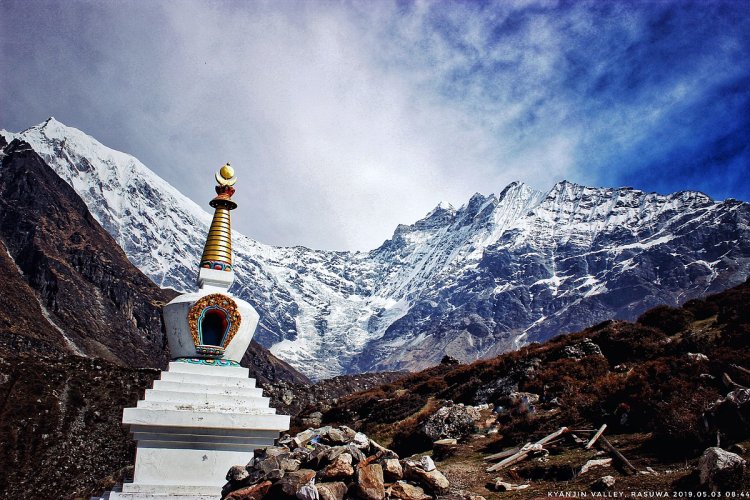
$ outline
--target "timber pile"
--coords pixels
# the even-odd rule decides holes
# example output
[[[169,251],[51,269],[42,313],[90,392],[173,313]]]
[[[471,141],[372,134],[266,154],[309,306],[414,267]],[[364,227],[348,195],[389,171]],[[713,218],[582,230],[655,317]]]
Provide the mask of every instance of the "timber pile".
[[[607,464],[614,460],[618,463],[625,474],[630,475],[638,473],[636,467],[603,435],[608,425],[604,424],[598,429],[579,429],[573,430],[563,427],[535,442],[528,442],[521,446],[507,449],[483,458],[488,462],[500,461],[486,468],[486,472],[496,472],[507,468],[531,457],[544,457],[550,453],[545,447],[566,440],[576,446],[585,443],[584,449],[589,450],[597,444],[607,453],[612,454],[612,459],[592,460],[581,466],[577,475],[584,473],[592,466]],[[591,438],[583,441],[577,434],[591,434]]]

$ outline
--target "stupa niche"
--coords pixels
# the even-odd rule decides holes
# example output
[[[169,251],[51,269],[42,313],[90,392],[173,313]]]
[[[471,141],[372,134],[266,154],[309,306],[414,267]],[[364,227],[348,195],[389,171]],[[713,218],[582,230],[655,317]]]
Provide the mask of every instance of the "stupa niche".
[[[123,424],[129,425],[137,446],[133,483],[124,483],[121,491],[110,493],[111,499],[155,499],[173,497],[188,500],[220,498],[227,470],[234,464],[250,462],[255,448],[271,446],[281,431],[288,430],[290,417],[276,413],[248,373],[239,363],[249,345],[260,317],[250,304],[230,294],[228,290],[234,279],[231,245],[230,211],[238,207],[232,198],[236,179],[233,169],[227,163],[216,175],[216,196],[210,203],[215,211],[199,266],[198,292],[181,294],[164,307],[164,317],[172,362],[134,408],[126,408],[123,413]]]

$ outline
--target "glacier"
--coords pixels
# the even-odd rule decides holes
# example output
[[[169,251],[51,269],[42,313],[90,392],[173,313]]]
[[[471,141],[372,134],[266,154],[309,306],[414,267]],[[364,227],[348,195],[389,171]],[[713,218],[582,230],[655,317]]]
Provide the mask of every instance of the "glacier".
[[[314,379],[364,371],[418,369],[437,363],[446,353],[464,362],[486,357],[613,318],[632,319],[655,304],[675,304],[741,283],[750,273],[750,204],[735,200],[716,201],[700,192],[688,191],[664,195],[628,188],[595,188],[562,181],[545,193],[515,181],[496,195],[475,194],[459,209],[442,202],[415,224],[398,226],[389,240],[370,252],[342,252],[265,245],[233,230],[237,279],[231,291],[251,303],[262,315],[255,339],[306,375]],[[8,142],[16,138],[25,141],[80,195],[96,219],[121,245],[131,262],[156,283],[182,292],[193,289],[199,258],[212,216],[130,155],[106,147],[87,134],[53,119],[18,133],[0,131]]]

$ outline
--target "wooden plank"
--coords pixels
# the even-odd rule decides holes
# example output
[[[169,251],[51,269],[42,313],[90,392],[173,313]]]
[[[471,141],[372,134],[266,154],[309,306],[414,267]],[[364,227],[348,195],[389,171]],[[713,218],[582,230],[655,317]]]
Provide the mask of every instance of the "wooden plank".
[[[531,451],[532,443],[529,442],[520,448],[519,451],[510,456],[506,458],[494,465],[486,469],[489,472],[495,471],[517,462],[525,458],[529,453]]]
[[[745,387],[733,381],[725,371],[722,376],[722,380],[724,384],[734,390],[735,389],[747,389],[747,387]]]
[[[483,458],[484,461],[492,461],[502,459],[515,454],[519,452],[521,448],[519,446],[514,448],[508,449]]]
[[[506,458],[500,462],[486,469],[487,472],[494,472],[518,462],[524,459],[533,451],[538,451],[542,449],[543,445],[549,443],[568,431],[568,427],[562,427],[557,431],[541,439],[535,443],[527,443],[516,453]]]
[[[599,429],[596,433],[591,439],[585,446],[585,449],[590,449],[599,438],[607,427],[607,425],[605,422]]]
[[[561,427],[559,430],[551,434],[536,442],[535,444],[539,445],[543,445],[555,439],[563,434],[568,432],[570,430],[566,427]]]
[[[601,436],[599,442],[603,444],[605,448],[609,451],[628,469],[633,473],[637,472],[637,469],[606,439],[608,438]]]

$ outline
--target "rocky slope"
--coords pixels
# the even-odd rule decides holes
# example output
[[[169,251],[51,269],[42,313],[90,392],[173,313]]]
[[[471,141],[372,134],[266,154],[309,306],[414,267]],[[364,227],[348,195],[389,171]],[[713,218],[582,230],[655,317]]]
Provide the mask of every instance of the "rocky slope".
[[[590,188],[561,181],[545,194],[515,182],[496,195],[476,195],[458,209],[441,204],[416,224],[398,226],[392,238],[373,251],[356,253],[270,247],[234,233],[238,279],[233,291],[253,304],[262,316],[256,339],[309,377],[318,378],[362,371],[416,369],[434,364],[446,353],[464,361],[487,357],[563,332],[574,331],[608,318],[633,319],[654,304],[672,304],[741,283],[750,273],[750,205],[730,199],[719,203],[696,191],[661,195],[631,189]],[[135,265],[160,285],[182,290],[191,287],[210,216],[133,157],[107,148],[83,133],[51,119],[19,134],[1,132],[5,138],[22,137],[79,194],[101,225],[115,238]]]
[[[490,498],[546,496],[550,492],[588,492],[602,475],[611,475],[617,492],[732,491],[746,491],[750,484],[750,468],[735,471],[733,479],[713,484],[702,477],[707,454],[716,453],[716,444],[747,458],[750,441],[750,312],[750,279],[743,284],[701,300],[691,300],[679,308],[660,306],[644,313],[636,322],[608,321],[577,333],[566,335],[490,359],[467,364],[446,363],[303,412],[295,420],[296,429],[305,429],[308,415],[320,410],[323,424],[348,425],[367,434],[403,456],[431,451],[451,485]],[[511,467],[487,472],[486,456],[537,441],[563,427],[572,430]],[[602,424],[607,424],[605,438],[623,454],[635,471],[599,442],[599,451],[582,447]],[[528,487],[515,493],[496,493],[498,482]],[[438,457],[437,439],[456,439],[449,452]],[[583,467],[589,460],[605,461],[593,472],[585,473]]]
[[[133,267],[115,241],[102,229],[73,189],[55,174],[25,142],[14,141],[4,148],[0,173],[0,240],[7,251],[5,257],[14,261],[5,265],[9,278],[19,286],[5,286],[2,301],[6,306],[3,320],[10,325],[17,326],[16,317],[30,316],[43,326],[38,330],[17,327],[15,331],[2,330],[4,340],[12,336],[41,337],[41,341],[62,352],[99,357],[126,365],[159,367],[166,363],[166,338],[162,330],[160,307],[176,295],[174,291],[159,289],[142,273]]]

